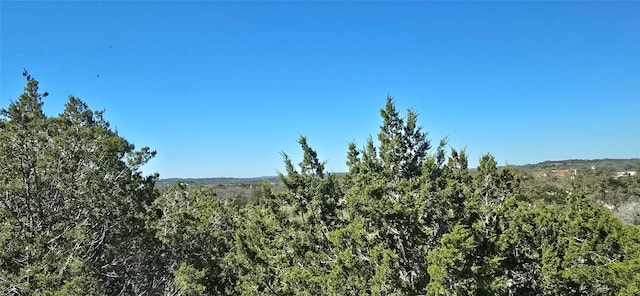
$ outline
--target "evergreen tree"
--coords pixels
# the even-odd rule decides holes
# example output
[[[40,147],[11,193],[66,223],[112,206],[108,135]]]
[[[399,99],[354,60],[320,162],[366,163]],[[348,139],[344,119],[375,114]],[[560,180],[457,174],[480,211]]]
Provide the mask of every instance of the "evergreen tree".
[[[47,117],[42,110],[42,99],[48,95],[38,93],[38,82],[25,72],[27,84],[20,98],[1,111],[0,128],[0,189],[2,193],[2,207],[0,211],[0,290],[4,294],[104,294],[137,293],[158,289],[162,280],[154,271],[163,269],[157,262],[154,246],[158,244],[152,233],[145,230],[146,210],[156,196],[154,185],[156,176],[142,176],[138,168],[156,153],[146,148],[139,150],[112,131],[100,112],[91,111],[85,103],[74,97],[70,97],[63,113],[56,117]]]

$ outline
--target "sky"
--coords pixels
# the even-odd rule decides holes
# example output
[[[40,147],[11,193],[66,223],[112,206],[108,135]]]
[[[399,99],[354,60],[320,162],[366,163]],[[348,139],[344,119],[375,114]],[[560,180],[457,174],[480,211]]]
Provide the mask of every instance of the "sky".
[[[5,107],[18,98],[25,85],[22,70],[27,69],[51,95],[44,100],[46,114],[54,116],[61,112],[69,94],[83,99],[93,110],[106,110],[105,117],[120,134],[138,147],[148,146],[159,152],[143,169],[146,174],[158,172],[161,177],[246,177],[269,176],[285,170],[280,152],[286,152],[296,164],[302,158],[297,139],[304,135],[331,172],[344,172],[348,143],[353,141],[361,148],[369,136],[376,137],[381,121],[379,110],[384,106],[387,95],[392,95],[402,115],[409,107],[420,114],[418,122],[428,133],[434,147],[445,136],[453,149],[466,148],[472,168],[483,154],[492,153],[500,164],[526,164],[548,160],[640,157],[640,2],[378,2],[290,2],[286,1],[224,2],[71,1],[55,2],[0,1],[0,107]]]

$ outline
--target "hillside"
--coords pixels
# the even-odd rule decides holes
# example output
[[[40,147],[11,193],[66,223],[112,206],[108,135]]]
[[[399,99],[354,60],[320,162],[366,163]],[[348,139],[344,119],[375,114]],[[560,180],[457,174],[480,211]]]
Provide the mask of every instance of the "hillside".
[[[583,170],[594,168],[605,168],[617,171],[623,171],[638,170],[640,167],[640,158],[620,159],[610,159],[607,158],[603,159],[574,159],[562,160],[546,161],[534,164],[518,165],[512,167],[520,168],[530,170],[574,169]]]

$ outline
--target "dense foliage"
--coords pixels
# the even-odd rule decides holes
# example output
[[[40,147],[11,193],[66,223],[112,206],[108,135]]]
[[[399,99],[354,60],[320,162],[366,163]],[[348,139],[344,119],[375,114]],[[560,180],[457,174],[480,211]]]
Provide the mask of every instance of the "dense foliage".
[[[0,110],[0,188],[2,204],[0,211],[0,293],[5,295],[100,294],[131,294],[157,290],[160,286],[163,264],[157,264],[158,241],[154,233],[146,227],[148,217],[146,212],[156,198],[154,183],[156,176],[142,176],[138,168],[156,153],[145,147],[140,150],[112,131],[100,112],[90,110],[85,102],[70,96],[63,112],[55,117],[46,117],[42,110],[42,99],[48,95],[38,93],[38,82],[25,72],[27,83],[24,93],[6,109]]]
[[[45,94],[38,93],[38,82],[26,73],[27,85],[20,98],[1,111],[0,128],[0,293],[7,295],[633,295],[640,293],[640,229],[632,223],[624,223],[603,206],[596,193],[611,194],[611,184],[596,173],[584,182],[574,181],[564,184],[523,182],[522,174],[509,168],[499,168],[491,155],[483,156],[476,172],[469,169],[466,151],[451,149],[444,140],[434,147],[417,123],[417,114],[410,110],[403,118],[390,97],[381,111],[382,123],[376,139],[370,137],[361,149],[354,142],[348,146],[347,163],[349,170],[343,177],[328,172],[304,136],[298,139],[304,156],[297,165],[284,153],[285,173],[280,175],[281,189],[275,193],[267,182],[248,196],[221,198],[212,187],[187,188],[182,182],[160,192],[155,187],[156,176],[143,176],[139,168],[156,153],[145,147],[139,150],[111,129],[101,114],[74,97],[70,97],[63,114],[50,118],[41,111]],[[626,195],[624,203],[640,195],[640,178],[631,176],[615,184]]]

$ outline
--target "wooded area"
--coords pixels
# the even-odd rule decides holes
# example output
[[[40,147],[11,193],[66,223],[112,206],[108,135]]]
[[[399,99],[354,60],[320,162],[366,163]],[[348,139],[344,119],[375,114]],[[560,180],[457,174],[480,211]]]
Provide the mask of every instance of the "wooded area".
[[[11,295],[640,295],[640,232],[638,210],[632,209],[640,200],[640,175],[615,178],[608,172],[598,171],[571,179],[535,179],[518,169],[498,167],[492,155],[483,155],[476,172],[469,169],[466,151],[449,148],[445,140],[433,145],[419,125],[416,113],[410,110],[402,117],[389,97],[381,111],[382,121],[376,142],[371,136],[361,149],[355,142],[349,145],[347,155],[348,172],[341,177],[326,172],[323,162],[304,136],[299,139],[304,158],[297,163],[284,154],[285,173],[280,176],[281,190],[273,191],[267,182],[248,196],[220,198],[213,187],[200,186],[189,188],[179,182],[161,191],[156,187],[157,175],[144,176],[139,168],[156,154],[148,147],[137,148],[112,129],[100,111],[93,111],[80,99],[70,96],[63,113],[51,118],[41,110],[47,93],[39,93],[38,82],[25,71],[27,82],[24,93],[0,113],[0,195],[0,294]],[[614,210],[603,207],[614,204]]]

